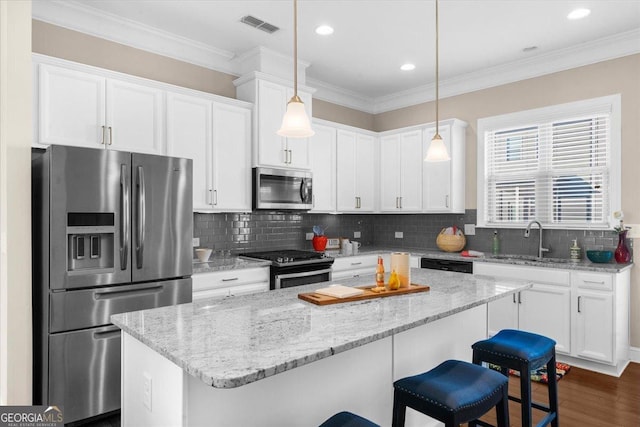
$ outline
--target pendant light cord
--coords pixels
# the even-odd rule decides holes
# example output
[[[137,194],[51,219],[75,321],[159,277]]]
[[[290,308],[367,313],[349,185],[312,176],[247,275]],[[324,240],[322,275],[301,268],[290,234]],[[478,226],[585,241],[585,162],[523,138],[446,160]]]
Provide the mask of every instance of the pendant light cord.
[[[297,91],[297,61],[297,36],[298,38],[297,29],[297,0],[294,0],[294,65],[293,63],[294,69],[294,98],[298,98]]]
[[[435,0],[435,29],[436,33],[435,40],[436,44],[435,49],[436,64],[435,75],[435,82],[436,86],[435,90],[436,96],[436,106],[435,104],[436,112],[436,135],[439,135],[439,30],[438,7],[438,0]]]

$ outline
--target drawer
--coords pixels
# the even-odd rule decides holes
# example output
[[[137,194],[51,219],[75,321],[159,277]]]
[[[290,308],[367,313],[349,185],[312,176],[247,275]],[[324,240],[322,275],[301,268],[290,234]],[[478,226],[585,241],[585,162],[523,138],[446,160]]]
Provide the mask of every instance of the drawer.
[[[235,287],[253,283],[265,283],[267,288],[269,283],[269,267],[229,270],[215,272],[194,274],[192,277],[193,281],[193,291],[198,292],[203,290],[207,290],[221,288]]]
[[[573,284],[582,289],[590,289],[608,291],[613,291],[613,279],[611,274],[584,272],[572,272],[571,276]]]
[[[474,262],[474,275],[494,276],[507,279],[530,280],[535,283],[541,283],[565,286],[570,286],[571,282],[570,271],[551,268],[537,267],[527,267],[488,263],[482,262]]]
[[[193,297],[194,302],[207,298],[222,297],[244,295],[254,293],[265,292],[269,290],[269,282],[262,282],[260,283],[254,283],[237,285],[239,286],[208,289],[197,291],[194,292]]]
[[[378,254],[374,255],[363,255],[343,257],[336,258],[332,266],[334,272],[346,271],[350,270],[359,269],[367,267],[371,267],[375,269],[377,262]]]

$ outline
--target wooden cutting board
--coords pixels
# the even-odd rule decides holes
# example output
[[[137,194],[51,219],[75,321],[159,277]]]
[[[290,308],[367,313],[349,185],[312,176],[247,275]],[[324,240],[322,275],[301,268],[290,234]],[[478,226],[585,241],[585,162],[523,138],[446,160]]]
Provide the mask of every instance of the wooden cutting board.
[[[412,284],[407,288],[401,288],[397,290],[387,290],[380,292],[373,292],[371,289],[376,287],[372,285],[356,287],[365,290],[363,294],[355,296],[343,298],[339,298],[313,293],[315,292],[298,294],[298,298],[317,305],[325,305],[356,301],[400,295],[430,291],[430,286],[426,285]]]

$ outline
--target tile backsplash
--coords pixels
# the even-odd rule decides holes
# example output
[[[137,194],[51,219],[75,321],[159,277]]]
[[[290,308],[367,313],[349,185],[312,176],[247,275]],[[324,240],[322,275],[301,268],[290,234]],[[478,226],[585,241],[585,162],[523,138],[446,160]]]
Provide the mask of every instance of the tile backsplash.
[[[326,235],[330,237],[347,237],[361,242],[365,247],[369,245],[403,248],[436,249],[436,237],[442,228],[453,225],[463,228],[464,224],[476,224],[476,210],[468,210],[463,214],[374,214],[370,215],[344,214],[340,215],[284,212],[220,213],[214,214],[194,213],[194,237],[200,238],[200,246],[235,252],[277,249],[312,249],[311,242],[306,240],[306,233],[312,232],[312,225],[323,225],[326,229]],[[573,230],[544,229],[543,245],[551,250],[544,256],[558,258],[568,258],[572,240],[576,239],[584,254],[587,249],[614,250],[618,242],[617,234],[613,231]],[[524,238],[523,229],[497,229],[501,244],[499,252],[507,254],[537,255],[538,227],[532,230],[530,238]],[[476,235],[468,236],[465,248],[490,253],[494,228],[476,228]],[[361,238],[353,239],[355,230],[361,232]],[[403,232],[403,238],[394,238],[397,231]],[[632,239],[627,243],[632,249]]]

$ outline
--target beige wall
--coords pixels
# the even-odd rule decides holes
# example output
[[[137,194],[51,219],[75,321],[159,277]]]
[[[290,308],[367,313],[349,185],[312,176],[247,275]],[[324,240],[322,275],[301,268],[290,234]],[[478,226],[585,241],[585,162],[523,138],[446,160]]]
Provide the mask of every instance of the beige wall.
[[[363,129],[372,130],[374,129],[374,116],[371,114],[330,103],[322,100],[314,99],[313,102],[313,117],[352,126]]]
[[[466,208],[477,207],[476,192],[476,167],[477,155],[476,146],[477,136],[476,132],[477,120],[480,118],[619,93],[622,94],[622,208],[625,214],[625,222],[640,225],[640,169],[635,162],[640,162],[640,54],[638,54],[500,86],[440,100],[440,117],[445,119],[456,117],[469,123],[466,134],[467,147],[466,170]],[[432,102],[376,115],[374,119],[374,130],[382,131],[436,120],[434,106]],[[635,267],[631,274],[631,345],[640,348],[640,267]]]
[[[32,358],[31,281],[31,217],[24,213],[31,212],[31,162],[30,155],[32,121],[31,36],[31,2],[1,0],[0,5],[0,249],[0,405],[30,405],[32,400]]]

